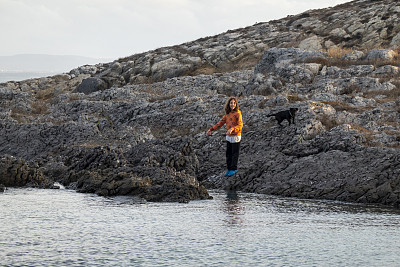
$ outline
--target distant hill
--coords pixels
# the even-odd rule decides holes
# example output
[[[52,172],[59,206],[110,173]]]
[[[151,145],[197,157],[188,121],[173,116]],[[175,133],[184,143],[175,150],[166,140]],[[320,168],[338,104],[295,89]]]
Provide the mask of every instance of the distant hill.
[[[102,59],[78,56],[70,55],[57,55],[35,54],[18,54],[20,55],[8,56],[0,56],[0,71],[7,72],[54,72],[56,73],[69,72],[70,70],[83,65],[90,64],[95,64],[109,61],[113,61],[109,59]]]

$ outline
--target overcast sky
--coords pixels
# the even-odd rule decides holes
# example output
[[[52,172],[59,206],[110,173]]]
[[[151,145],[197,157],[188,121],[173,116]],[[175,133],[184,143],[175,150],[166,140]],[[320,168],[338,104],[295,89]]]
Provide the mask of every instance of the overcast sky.
[[[333,6],[350,1],[346,0],[0,0],[0,56],[7,56],[21,54],[77,55],[98,58],[111,58],[115,59],[154,49],[165,46],[176,45],[203,37],[215,35],[230,30],[250,26],[258,22],[264,22],[300,13],[307,10]]]

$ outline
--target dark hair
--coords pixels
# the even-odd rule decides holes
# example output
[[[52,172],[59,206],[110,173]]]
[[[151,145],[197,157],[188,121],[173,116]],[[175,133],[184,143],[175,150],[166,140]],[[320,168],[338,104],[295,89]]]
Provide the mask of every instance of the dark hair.
[[[226,101],[225,108],[225,114],[229,114],[232,110],[231,110],[230,105],[231,100],[234,100],[236,102],[236,106],[233,110],[234,111],[238,111],[239,109],[239,107],[238,102],[236,97],[231,97]]]

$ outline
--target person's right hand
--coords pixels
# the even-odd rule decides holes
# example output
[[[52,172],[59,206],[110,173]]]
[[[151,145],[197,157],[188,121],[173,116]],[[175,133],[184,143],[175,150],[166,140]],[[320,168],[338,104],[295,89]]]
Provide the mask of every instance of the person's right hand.
[[[210,130],[208,130],[206,134],[210,136],[212,135],[212,131]]]

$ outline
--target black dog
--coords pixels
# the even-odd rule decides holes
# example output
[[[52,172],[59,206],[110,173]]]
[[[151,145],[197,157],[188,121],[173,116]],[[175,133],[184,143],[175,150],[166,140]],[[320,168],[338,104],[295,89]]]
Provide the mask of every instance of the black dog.
[[[295,123],[294,121],[296,113],[297,113],[298,109],[299,108],[290,108],[289,110],[281,111],[277,113],[273,114],[266,115],[268,116],[266,117],[274,116],[280,126],[282,126],[281,123],[282,121],[286,119],[289,123],[290,126],[291,122]]]

